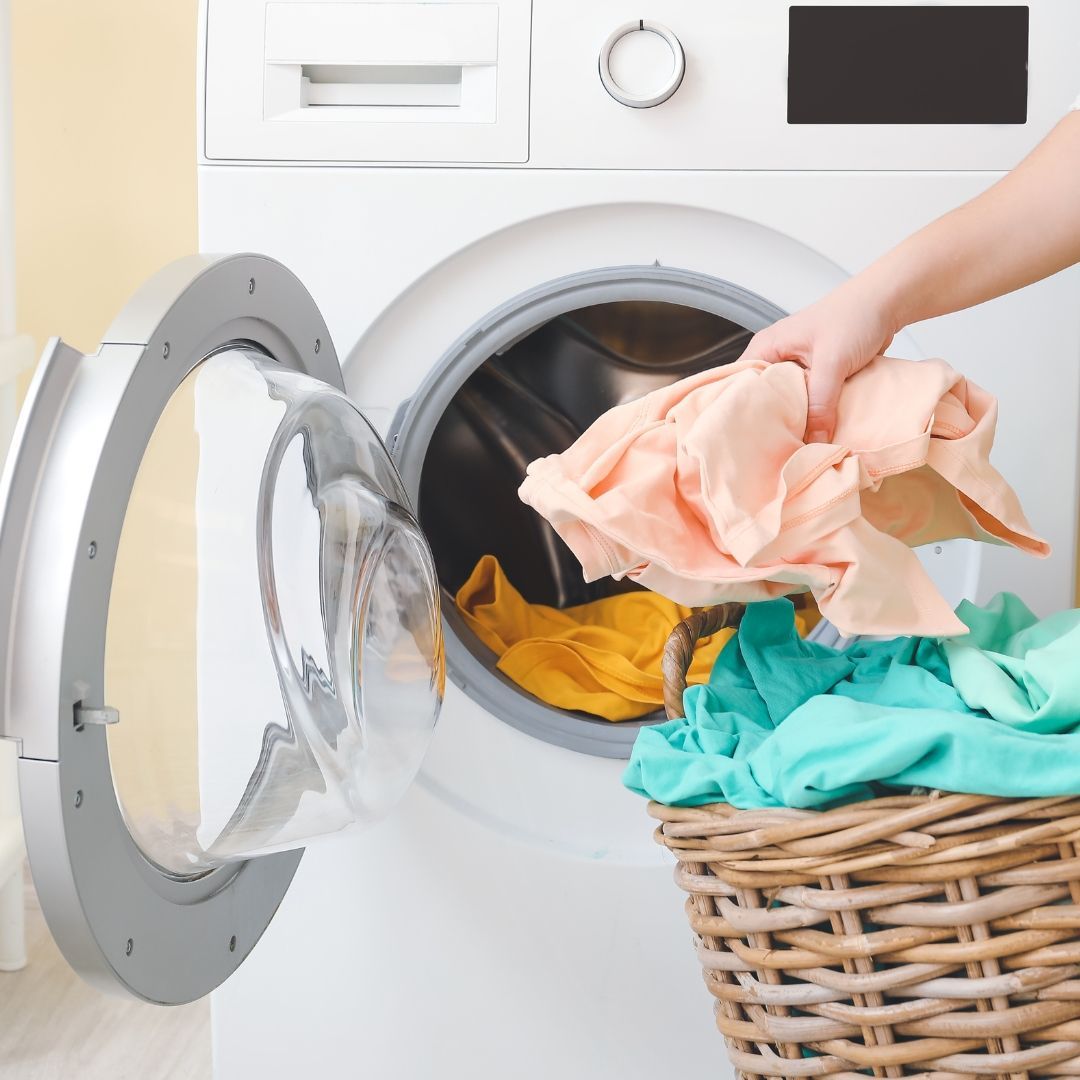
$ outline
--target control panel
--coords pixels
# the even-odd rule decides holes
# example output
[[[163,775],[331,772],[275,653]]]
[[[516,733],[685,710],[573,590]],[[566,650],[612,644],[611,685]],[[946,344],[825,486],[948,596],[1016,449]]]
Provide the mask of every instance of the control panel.
[[[205,0],[203,161],[242,163],[475,166],[537,169],[999,171],[1012,168],[1067,111],[1080,88],[1080,2],[1076,0],[894,0],[888,4],[851,0],[441,0]]]

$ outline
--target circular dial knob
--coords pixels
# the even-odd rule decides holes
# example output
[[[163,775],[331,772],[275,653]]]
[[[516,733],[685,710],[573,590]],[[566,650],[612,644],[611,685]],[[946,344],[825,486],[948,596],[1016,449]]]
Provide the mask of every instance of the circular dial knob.
[[[639,19],[618,29],[605,42],[599,57],[599,70],[602,83],[612,98],[624,105],[635,108],[648,108],[661,104],[673,95],[681,83],[685,69],[685,58],[681,44],[673,32],[661,24]]]

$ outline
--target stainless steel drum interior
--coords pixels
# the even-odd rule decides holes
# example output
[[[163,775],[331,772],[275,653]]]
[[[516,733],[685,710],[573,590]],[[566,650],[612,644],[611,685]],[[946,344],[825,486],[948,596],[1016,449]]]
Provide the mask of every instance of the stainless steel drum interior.
[[[784,314],[774,303],[731,283],[661,266],[592,272],[552,283],[507,304],[452,348],[396,419],[391,435],[396,460],[418,508],[420,521],[432,547],[443,596],[448,677],[493,715],[543,740],[599,756],[627,757],[640,724],[661,720],[661,713],[616,724],[590,715],[552,708],[519,688],[498,671],[494,654],[466,627],[452,599],[482,555],[496,555],[512,583],[529,602],[569,607],[635,588],[632,583],[604,579],[586,584],[576,559],[543,518],[518,500],[516,492],[530,460],[565,450],[603,411],[693,374],[738,360],[754,333]]]

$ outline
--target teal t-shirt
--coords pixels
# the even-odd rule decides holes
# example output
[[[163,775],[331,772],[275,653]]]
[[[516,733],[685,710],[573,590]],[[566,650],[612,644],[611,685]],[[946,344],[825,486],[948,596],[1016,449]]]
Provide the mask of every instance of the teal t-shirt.
[[[909,637],[856,643],[843,653],[798,637],[792,604],[784,599],[748,606],[740,630],[719,655],[708,684],[688,688],[683,697],[686,717],[640,731],[623,782],[634,791],[670,805],[699,805],[722,800],[738,807],[815,807],[869,797],[885,787],[923,787],[991,795],[1024,797],[1080,794],[1080,612],[1070,611],[1039,621],[1016,596],[1001,595],[984,608],[964,602],[957,612],[971,632],[965,638],[942,641]]]

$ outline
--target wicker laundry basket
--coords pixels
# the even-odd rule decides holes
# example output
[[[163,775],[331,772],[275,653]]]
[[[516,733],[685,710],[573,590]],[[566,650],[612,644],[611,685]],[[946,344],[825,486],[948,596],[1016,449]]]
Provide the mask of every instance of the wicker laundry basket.
[[[677,883],[690,895],[686,906],[715,1013],[735,1068],[741,1077],[800,1077],[921,1076],[926,1078],[1080,1076],[1080,798],[1006,799],[935,792],[926,796],[896,795],[821,812],[782,809],[740,811],[722,803],[692,809],[650,804],[650,812],[660,823],[656,837],[677,857]],[[680,716],[685,673],[697,639],[738,621],[742,608],[728,604],[691,617],[671,634],[664,662],[668,716]]]

